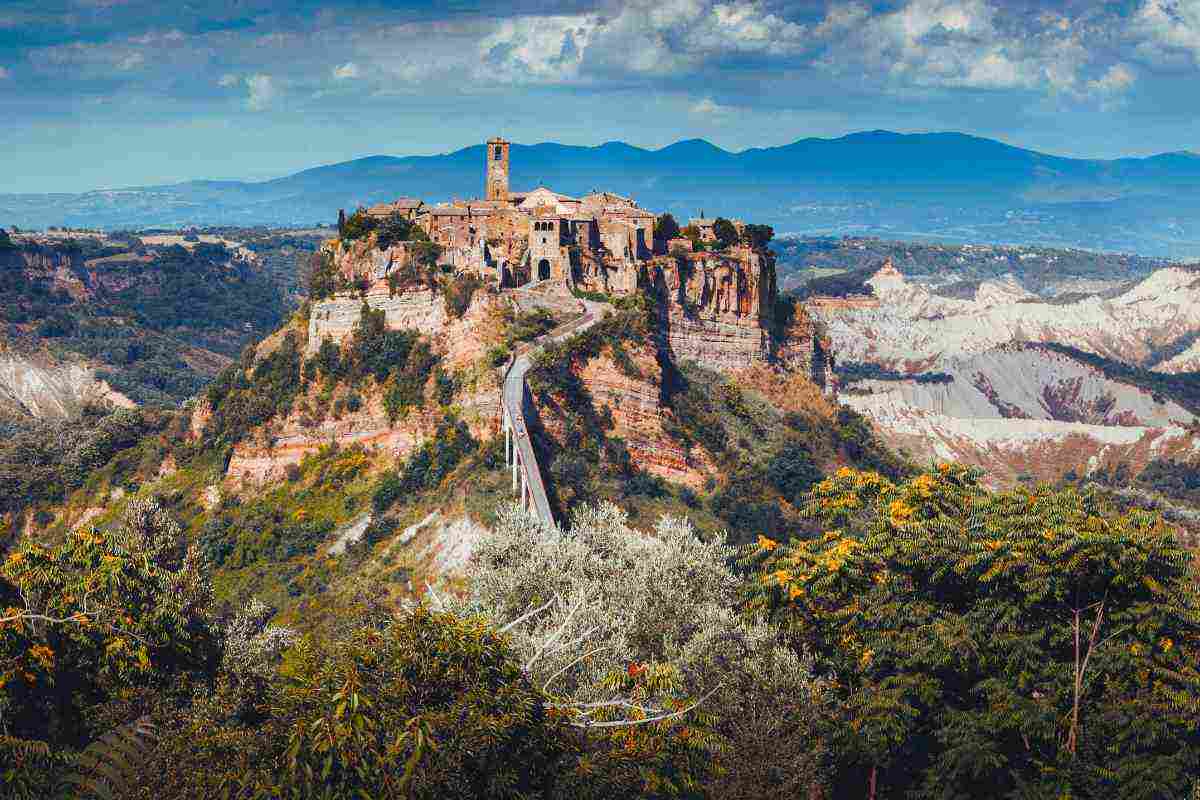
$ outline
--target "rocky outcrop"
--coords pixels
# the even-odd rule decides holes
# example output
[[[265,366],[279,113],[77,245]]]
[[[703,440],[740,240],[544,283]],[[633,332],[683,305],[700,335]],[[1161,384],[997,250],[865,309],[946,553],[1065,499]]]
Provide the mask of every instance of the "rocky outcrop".
[[[621,347],[622,357],[618,358],[611,347],[605,349],[600,355],[572,368],[591,399],[593,411],[603,417],[611,417],[612,426],[605,434],[621,439],[626,445],[632,462],[637,468],[671,481],[698,488],[713,471],[712,463],[701,449],[687,450],[677,441],[666,434],[664,425],[672,412],[661,404],[662,368],[651,344],[635,345],[625,343]],[[568,421],[560,410],[563,399],[558,397],[534,397],[543,430],[560,444],[566,441]]]
[[[639,468],[673,482],[686,484],[698,489],[712,469],[712,464],[701,450],[689,452],[664,432],[664,422],[669,411],[660,404],[662,369],[650,347],[627,348],[629,359],[622,369],[614,359],[611,350],[583,365],[578,371],[579,377],[591,395],[596,409],[610,409],[614,427],[610,433],[624,440],[633,462]]]
[[[289,465],[299,464],[306,455],[332,443],[342,446],[359,445],[372,452],[398,459],[405,457],[435,433],[445,414],[427,397],[424,409],[410,409],[406,415],[393,422],[388,416],[380,387],[366,386],[362,390],[363,406],[357,411],[315,420],[306,412],[320,404],[320,387],[313,384],[306,395],[297,398],[288,417],[271,422],[253,438],[235,446],[226,474],[230,480],[241,482],[261,482],[277,480],[284,476]],[[500,402],[498,382],[491,374],[483,376],[476,388],[457,400],[459,415],[477,439],[490,439],[499,428]],[[347,387],[341,387],[338,392],[347,393]]]
[[[441,294],[426,287],[413,288],[393,293],[384,285],[378,284],[363,295],[344,293],[330,299],[312,303],[307,333],[306,356],[316,352],[325,337],[339,344],[350,335],[362,316],[363,302],[373,310],[383,310],[388,328],[414,330],[433,338],[433,346],[443,354],[448,366],[455,368],[472,363],[484,355],[490,342],[487,333],[496,327],[495,316],[508,306],[508,301],[493,289],[476,290],[466,311],[460,319],[449,314]]]
[[[901,402],[894,392],[865,395],[846,395],[843,402],[872,419],[883,439],[894,448],[905,450],[918,464],[944,459],[981,467],[993,484],[1006,485],[1021,479],[1056,481],[1070,470],[1081,477],[1098,472],[1108,472],[1123,462],[1133,476],[1157,457],[1192,462],[1200,453],[1200,440],[1188,429],[1177,425],[1165,427],[1101,425],[1045,419],[1008,419],[1001,417],[957,417]]]
[[[773,356],[770,328],[775,292],[774,268],[768,260],[749,250],[738,250],[728,255],[704,252],[652,259],[647,266],[644,281],[658,298],[660,319],[668,347],[677,361],[692,361],[712,369],[734,370],[769,361]]]
[[[877,364],[904,372],[910,365],[939,370],[939,361],[983,352],[1014,342],[1056,342],[1124,362],[1149,365],[1159,351],[1200,332],[1200,271],[1178,267],[1160,269],[1128,290],[1115,296],[1092,295],[1067,302],[1040,301],[1012,280],[984,281],[971,299],[943,297],[893,271],[882,271],[869,281],[879,302],[877,307],[812,305],[812,312],[826,324],[841,360]],[[1187,367],[1187,358],[1159,366],[1163,372]]]
[[[0,355],[0,410],[13,415],[55,419],[74,417],[85,404],[96,403],[132,409],[135,405],[131,400],[113,389],[105,381],[97,379],[93,370],[80,364],[56,363],[47,359],[34,359],[11,353]]]

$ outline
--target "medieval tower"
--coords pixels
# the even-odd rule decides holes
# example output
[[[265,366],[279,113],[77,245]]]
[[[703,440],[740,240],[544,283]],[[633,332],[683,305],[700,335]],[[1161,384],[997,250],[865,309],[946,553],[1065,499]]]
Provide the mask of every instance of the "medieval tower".
[[[486,148],[486,175],[485,196],[487,200],[507,201],[509,193],[509,142],[498,137],[488,141]]]

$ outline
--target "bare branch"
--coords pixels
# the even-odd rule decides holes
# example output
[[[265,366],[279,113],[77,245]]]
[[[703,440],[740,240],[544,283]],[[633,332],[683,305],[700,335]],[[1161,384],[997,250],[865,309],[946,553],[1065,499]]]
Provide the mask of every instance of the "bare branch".
[[[427,593],[432,597],[436,604],[436,610],[441,611],[446,611],[446,605],[431,583],[427,582]]]
[[[586,729],[597,728],[608,728],[629,727],[677,718],[685,715],[693,710],[714,694],[721,686],[719,685],[704,696],[686,708],[676,712],[666,713],[638,720],[620,720],[597,722],[586,720],[582,722],[570,722],[572,726]]]
[[[514,620],[501,627],[497,632],[502,634],[519,624],[549,608],[554,602],[554,598],[540,607],[532,610],[526,613]]]
[[[585,604],[582,600],[571,607],[568,611],[567,615],[559,625],[556,631],[545,641],[534,655],[528,660],[524,666],[524,671],[528,672],[533,666],[539,658],[541,658],[547,649],[561,638],[568,628],[571,620],[578,611]],[[561,603],[561,599],[556,595],[556,597]]]
[[[602,645],[574,659],[551,675],[543,684],[542,691],[547,692],[549,686],[553,680],[564,673],[573,666],[583,660],[603,650],[608,649],[612,645]]]

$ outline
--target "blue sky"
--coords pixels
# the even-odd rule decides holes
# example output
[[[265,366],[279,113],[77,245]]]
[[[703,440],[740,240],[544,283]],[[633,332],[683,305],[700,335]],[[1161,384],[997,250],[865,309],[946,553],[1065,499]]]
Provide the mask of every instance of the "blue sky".
[[[500,133],[515,141],[595,144],[616,139],[651,148],[697,136],[733,150],[877,128],[905,131],[960,130],[1058,154],[1105,158],[1200,148],[1200,0],[1129,0],[1112,3],[1032,0],[927,0],[802,2],[678,0],[452,2],[440,3],[226,0],[0,0],[0,192],[76,191],[204,178],[263,179],[363,155],[445,152]]]

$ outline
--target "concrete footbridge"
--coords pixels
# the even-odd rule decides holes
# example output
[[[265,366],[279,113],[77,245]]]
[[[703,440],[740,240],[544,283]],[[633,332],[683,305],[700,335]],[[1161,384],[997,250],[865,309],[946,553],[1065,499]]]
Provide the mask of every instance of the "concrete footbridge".
[[[526,375],[533,365],[533,358],[545,344],[564,340],[590,327],[600,320],[609,306],[603,302],[579,301],[581,316],[561,325],[533,342],[518,349],[504,371],[502,394],[502,426],[504,431],[506,463],[511,468],[514,493],[519,493],[521,508],[533,511],[542,522],[551,525],[555,524],[542,475],[531,440],[526,419],[528,414],[535,413],[526,381]]]

